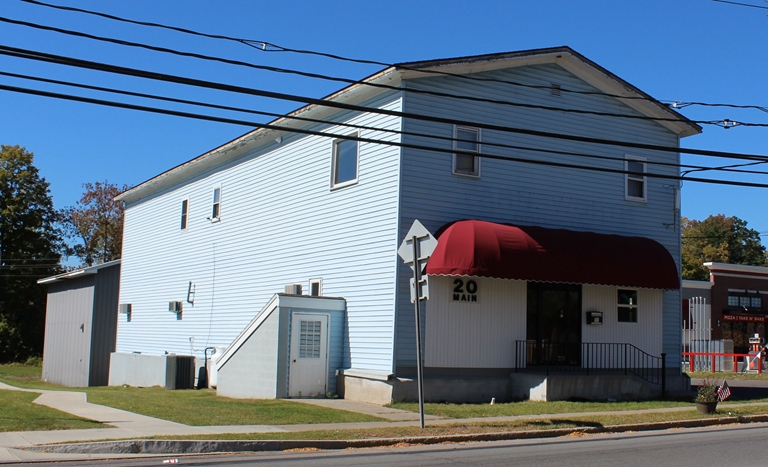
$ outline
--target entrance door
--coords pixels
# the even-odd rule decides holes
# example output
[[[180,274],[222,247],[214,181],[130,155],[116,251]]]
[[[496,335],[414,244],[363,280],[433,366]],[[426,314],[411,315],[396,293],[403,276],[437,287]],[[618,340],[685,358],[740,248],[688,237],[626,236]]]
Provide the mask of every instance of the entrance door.
[[[541,283],[529,282],[527,296],[527,365],[581,366],[581,285]]]
[[[329,315],[304,313],[294,313],[292,318],[291,337],[289,382],[289,397],[303,397],[324,396],[326,393],[328,373],[328,329]]]

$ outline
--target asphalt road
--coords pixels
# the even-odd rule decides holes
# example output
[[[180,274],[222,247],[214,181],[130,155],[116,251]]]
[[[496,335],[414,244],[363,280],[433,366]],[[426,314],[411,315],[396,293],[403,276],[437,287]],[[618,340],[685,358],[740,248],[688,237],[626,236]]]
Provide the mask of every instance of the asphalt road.
[[[588,466],[592,467],[607,466],[768,466],[768,454],[763,444],[768,437],[768,423],[727,427],[668,430],[654,432],[595,435],[542,440],[529,440],[408,447],[367,449],[340,451],[315,451],[179,457],[173,456],[122,460],[39,463],[34,465],[68,466],[73,465],[125,466],[130,467],[176,465],[233,467],[260,465],[291,466],[321,466],[335,467],[343,465],[388,466],[464,466],[468,465],[507,466]]]

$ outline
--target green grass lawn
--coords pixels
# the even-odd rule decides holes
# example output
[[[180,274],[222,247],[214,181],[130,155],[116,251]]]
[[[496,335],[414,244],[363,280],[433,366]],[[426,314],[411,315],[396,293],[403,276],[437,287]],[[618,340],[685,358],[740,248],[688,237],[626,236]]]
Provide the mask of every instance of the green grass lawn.
[[[343,423],[354,422],[382,421],[382,419],[363,414],[326,408],[282,399],[267,400],[245,399],[236,399],[221,397],[211,390],[167,390],[159,387],[143,388],[117,386],[105,387],[69,388],[40,381],[41,368],[37,367],[11,364],[12,365],[0,365],[0,381],[13,386],[30,389],[64,390],[85,392],[90,402],[189,425],[198,426],[212,425],[277,424]]]
[[[110,387],[68,388],[40,381],[41,366],[0,365],[0,381],[13,386],[35,389],[72,390],[86,392],[91,402],[189,425],[261,425],[362,422],[382,420],[367,415],[330,409],[286,400],[233,399],[217,396],[212,390],[168,390],[161,388]],[[557,427],[571,423],[600,425],[662,420],[676,420],[701,417],[694,409],[690,401],[606,402],[524,402],[493,404],[425,404],[425,410],[428,414],[457,419],[525,415],[542,416],[533,420],[499,423],[490,420],[481,424],[459,424],[454,427],[434,427],[448,434],[458,430],[520,430],[530,426]],[[30,403],[37,394],[14,391],[0,391],[2,412],[0,430],[37,430],[93,427],[99,424],[78,419],[45,407]],[[558,420],[557,414],[670,408],[672,407],[691,407],[690,411],[655,414],[610,414],[571,416],[569,421]],[[730,411],[735,414],[768,413],[768,406],[735,407],[726,403],[720,405],[719,412]],[[418,412],[418,405],[414,403],[395,403],[392,407]],[[740,375],[718,373],[717,377],[725,377],[729,380],[763,375]],[[350,432],[342,436],[374,436],[366,432]],[[384,431],[397,437],[400,429],[388,429]],[[295,432],[284,436],[297,439]],[[408,436],[409,429],[405,429],[402,436]],[[335,432],[323,436],[333,437]]]
[[[106,426],[100,423],[84,419],[47,407],[32,403],[40,395],[35,393],[16,391],[0,391],[0,432],[19,431],[60,430],[94,428],[102,428]]]
[[[255,399],[236,399],[217,396],[213,390],[168,390],[161,388],[108,387],[80,388],[87,393],[89,402],[104,405],[163,419],[194,426],[216,425],[257,425],[365,422],[370,421],[384,421],[379,418],[357,413],[332,409],[280,399],[259,400]]]
[[[426,414],[452,418],[470,418],[529,415],[592,412],[639,410],[678,407],[691,407],[691,401],[653,401],[631,402],[579,402],[557,401],[546,402],[530,401],[491,404],[446,404],[428,403],[424,405]],[[417,403],[393,403],[393,408],[418,412],[419,408]]]
[[[704,419],[768,414],[768,405],[739,407],[727,404],[720,405],[716,414],[703,415],[699,413],[689,404],[692,410],[668,412],[615,414],[606,414],[585,416],[559,417],[555,415],[538,417],[531,419],[508,421],[495,421],[463,423],[439,424],[427,421],[424,430],[416,426],[356,429],[304,431],[300,432],[256,433],[236,433],[232,434],[161,437],[155,437],[151,439],[259,440],[344,440],[436,436],[552,430],[557,429],[589,427],[607,427],[647,423]]]

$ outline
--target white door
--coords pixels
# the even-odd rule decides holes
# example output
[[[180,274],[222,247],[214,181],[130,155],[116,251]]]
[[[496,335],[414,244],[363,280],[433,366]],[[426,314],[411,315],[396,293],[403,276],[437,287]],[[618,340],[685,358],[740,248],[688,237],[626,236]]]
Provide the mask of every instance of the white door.
[[[328,368],[328,329],[329,315],[324,314],[294,313],[292,318],[290,358],[289,387],[289,397],[302,397],[325,396],[327,388]]]

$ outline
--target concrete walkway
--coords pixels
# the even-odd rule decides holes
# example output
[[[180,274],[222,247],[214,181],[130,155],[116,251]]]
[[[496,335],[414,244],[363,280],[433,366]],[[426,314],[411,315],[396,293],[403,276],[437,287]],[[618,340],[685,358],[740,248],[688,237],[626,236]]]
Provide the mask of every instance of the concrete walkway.
[[[0,390],[11,390],[40,393],[41,395],[34,402],[80,417],[100,422],[112,426],[108,428],[17,432],[0,432],[0,462],[16,462],[20,461],[88,458],[93,456],[76,455],[48,454],[24,451],[23,448],[55,443],[116,439],[125,439],[164,435],[194,435],[236,433],[296,432],[312,430],[329,430],[359,428],[373,428],[391,426],[413,426],[419,424],[419,414],[372,404],[338,399],[319,399],[293,400],[299,402],[367,414],[387,420],[382,422],[282,425],[189,426],[87,402],[86,394],[82,392],[22,389],[0,383]],[[440,417],[428,416],[428,420],[436,420]]]
[[[34,402],[43,405],[84,418],[97,421],[112,426],[108,428],[70,430],[16,432],[0,433],[0,463],[9,463],[39,460],[57,460],[118,457],[125,457],[131,454],[75,454],[45,453],[30,451],[23,449],[55,443],[117,439],[131,439],[162,435],[194,435],[238,433],[294,432],[314,430],[329,430],[413,426],[419,426],[419,414],[372,404],[341,399],[310,399],[293,401],[367,414],[387,420],[378,422],[283,425],[189,426],[87,402],[85,393],[68,391],[32,390],[20,389],[0,383],[0,390],[14,390],[41,393]],[[591,412],[567,414],[557,414],[558,417],[575,417],[614,413],[624,414],[679,411],[691,411],[692,407],[671,408],[613,412]],[[462,423],[517,420],[543,418],[546,414],[467,419],[460,419]],[[427,416],[430,425],[456,423],[460,420]]]

